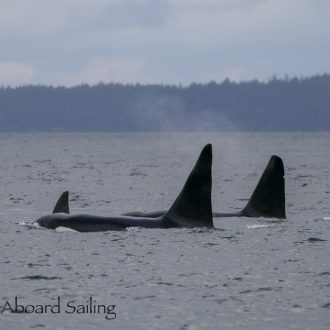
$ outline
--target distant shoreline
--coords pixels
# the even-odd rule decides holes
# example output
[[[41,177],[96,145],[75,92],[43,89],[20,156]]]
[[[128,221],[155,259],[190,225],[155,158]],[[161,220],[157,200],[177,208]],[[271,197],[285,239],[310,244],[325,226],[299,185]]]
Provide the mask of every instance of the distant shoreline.
[[[186,87],[170,85],[131,85],[115,84],[81,85],[73,87],[29,86],[0,88],[0,132],[141,132],[288,132],[317,132],[330,130],[330,74],[326,74],[303,78],[272,79],[264,83],[256,80],[237,83],[226,80],[221,83],[211,82],[207,84],[193,83]]]

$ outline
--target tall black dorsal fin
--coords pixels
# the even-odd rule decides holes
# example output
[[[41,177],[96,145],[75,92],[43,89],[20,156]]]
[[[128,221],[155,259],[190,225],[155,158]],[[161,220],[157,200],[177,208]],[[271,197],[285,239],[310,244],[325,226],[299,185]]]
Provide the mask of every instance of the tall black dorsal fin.
[[[284,168],[282,159],[280,157],[273,155],[270,159],[247,205],[242,211],[243,214],[249,217],[269,217],[286,219],[285,202],[285,191]]]
[[[53,211],[53,213],[65,213],[69,214],[69,201],[68,196],[69,198],[69,193],[70,192],[66,191],[62,193],[62,194],[58,200]]]
[[[212,148],[211,144],[207,144],[203,149],[182,190],[169,210],[163,217],[171,223],[175,223],[179,226],[186,227],[213,227],[212,208],[211,200],[212,180],[211,168],[212,166]]]

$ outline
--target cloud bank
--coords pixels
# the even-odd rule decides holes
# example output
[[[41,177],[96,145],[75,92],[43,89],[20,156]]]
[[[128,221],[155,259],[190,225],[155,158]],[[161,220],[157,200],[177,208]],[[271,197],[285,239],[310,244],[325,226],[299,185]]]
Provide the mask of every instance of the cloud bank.
[[[71,86],[82,83],[94,84],[100,82],[189,84],[193,82],[223,81],[226,77],[236,81],[254,79],[266,80],[273,75],[305,76],[327,72],[330,66],[330,2],[326,0],[188,0],[101,0],[36,0],[32,1],[18,0],[5,0],[0,2],[0,85],[46,84]]]

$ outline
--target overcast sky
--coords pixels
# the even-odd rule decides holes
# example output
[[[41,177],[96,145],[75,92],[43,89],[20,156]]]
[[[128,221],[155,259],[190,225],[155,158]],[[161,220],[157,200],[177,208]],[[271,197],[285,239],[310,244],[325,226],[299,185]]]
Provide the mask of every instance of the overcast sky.
[[[13,86],[28,84],[64,85],[70,86],[82,83],[96,84],[100,82],[143,83],[166,83],[187,85],[193,82],[223,81],[226,77],[235,81],[256,79],[267,80],[275,73],[278,77],[307,76],[330,72],[330,0],[55,0],[0,0],[0,85]]]

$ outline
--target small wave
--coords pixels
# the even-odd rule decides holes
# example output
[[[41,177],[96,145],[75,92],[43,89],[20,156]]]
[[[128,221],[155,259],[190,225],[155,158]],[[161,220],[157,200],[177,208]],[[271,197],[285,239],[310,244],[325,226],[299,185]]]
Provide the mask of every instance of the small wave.
[[[253,224],[251,225],[247,225],[247,228],[250,229],[266,228],[269,228],[275,226],[271,224]]]
[[[189,232],[193,233],[197,233],[212,232],[214,228],[202,227],[195,227],[191,228],[186,228]]]
[[[312,238],[308,238],[307,241],[312,243],[319,242],[326,242],[327,240],[316,237],[310,237]]]
[[[32,275],[30,276],[26,276],[18,278],[14,278],[10,280],[60,280],[63,278],[55,276],[51,277],[40,275]]]
[[[323,220],[330,220],[330,217],[323,217]]]
[[[134,176],[145,177],[147,176],[147,174],[142,172],[137,169],[135,169],[131,172],[130,176]]]
[[[37,222],[29,218],[24,218],[19,220],[19,225],[22,226],[32,229],[32,228],[36,229],[34,228],[41,228]]]
[[[127,227],[126,230],[130,232],[137,232],[142,230],[142,228],[140,227]]]

